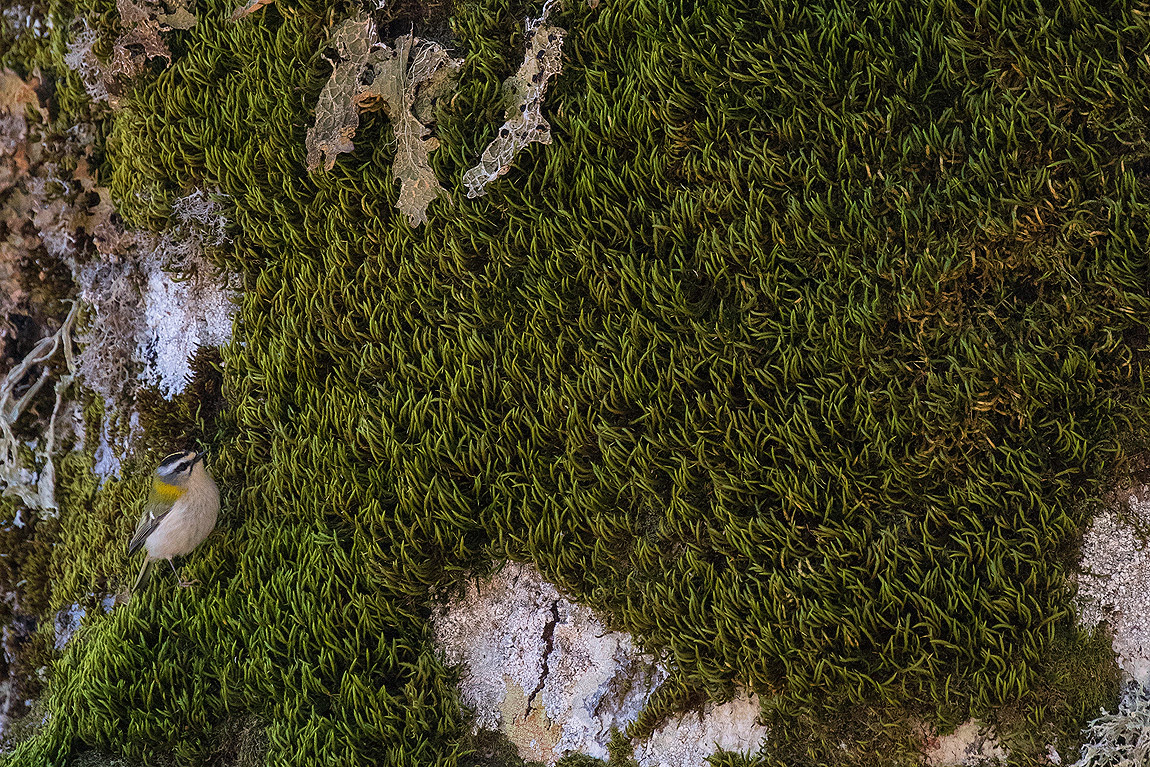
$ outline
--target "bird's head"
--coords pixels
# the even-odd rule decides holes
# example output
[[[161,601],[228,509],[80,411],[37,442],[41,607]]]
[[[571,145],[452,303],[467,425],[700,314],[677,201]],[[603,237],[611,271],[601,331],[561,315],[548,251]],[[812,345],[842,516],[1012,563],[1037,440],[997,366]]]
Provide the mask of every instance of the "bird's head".
[[[165,484],[183,489],[194,472],[197,465],[206,457],[206,453],[193,451],[184,451],[171,454],[162,461],[155,471],[155,479]]]

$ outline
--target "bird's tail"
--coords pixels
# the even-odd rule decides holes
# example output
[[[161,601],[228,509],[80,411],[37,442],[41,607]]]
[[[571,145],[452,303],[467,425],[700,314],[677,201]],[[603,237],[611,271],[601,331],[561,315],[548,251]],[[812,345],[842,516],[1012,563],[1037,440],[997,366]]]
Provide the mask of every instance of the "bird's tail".
[[[131,589],[131,593],[135,593],[146,586],[150,576],[153,560],[149,557],[145,557],[144,561],[136,580]]]

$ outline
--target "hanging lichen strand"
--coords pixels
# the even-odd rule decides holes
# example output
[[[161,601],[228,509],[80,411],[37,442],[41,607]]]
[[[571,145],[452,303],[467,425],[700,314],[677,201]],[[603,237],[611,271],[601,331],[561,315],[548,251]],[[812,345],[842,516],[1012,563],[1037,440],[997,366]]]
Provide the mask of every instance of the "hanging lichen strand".
[[[221,527],[186,565],[196,590],[159,586],[89,629],[53,669],[48,722],[7,764],[47,766],[88,750],[192,766],[215,760],[218,731],[253,714],[267,725],[267,764],[459,765],[468,727],[449,676],[429,647],[428,604],[467,570],[506,555],[535,563],[546,577],[670,659],[676,679],[641,722],[744,682],[771,706],[770,759],[794,765],[882,757],[914,764],[909,721],[942,730],[972,715],[989,718],[1018,759],[1038,758],[1051,739],[1072,760],[1074,734],[1101,702],[1105,646],[1074,631],[1066,575],[1091,502],[1148,432],[1143,360],[1148,302],[1146,24],[1118,7],[890,2],[878,22],[845,2],[569,2],[549,20],[564,31],[563,68],[542,102],[553,143],[528,145],[480,199],[466,199],[462,180],[506,118],[502,84],[522,64],[524,22],[543,6],[462,0],[454,6],[452,55],[463,57],[456,94],[440,115],[431,166],[456,203],[432,205],[418,230],[398,211],[391,123],[382,112],[360,114],[353,149],[324,173],[307,174],[305,137],[331,66],[318,53],[343,15],[321,2],[278,0],[238,23],[225,22],[236,2],[199,3],[195,27],[170,33],[171,66],[151,66],[112,118],[105,159],[118,205],[177,199],[191,189],[217,189],[235,204],[233,269],[246,275],[234,343],[222,352],[228,407],[209,436],[224,500]],[[61,92],[83,93],[74,76]]]

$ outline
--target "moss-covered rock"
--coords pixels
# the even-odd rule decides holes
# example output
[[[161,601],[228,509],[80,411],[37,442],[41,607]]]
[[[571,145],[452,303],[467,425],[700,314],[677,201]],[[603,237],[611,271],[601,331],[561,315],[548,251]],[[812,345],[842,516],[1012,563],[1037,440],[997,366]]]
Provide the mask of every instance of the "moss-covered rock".
[[[459,764],[469,727],[452,679],[429,642],[429,605],[469,570],[505,556],[534,563],[545,576],[669,658],[686,687],[717,698],[739,682],[769,701],[777,763],[914,759],[913,716],[941,730],[998,712],[1017,761],[1045,754],[1044,737],[1068,739],[1112,686],[1112,660],[1074,626],[1067,576],[1086,518],[1148,433],[1144,327],[1148,310],[1146,81],[1138,62],[1150,32],[1128,8],[896,2],[874,17],[847,3],[655,2],[570,4],[550,20],[566,29],[562,69],[543,103],[554,143],[529,146],[479,200],[466,200],[461,179],[504,120],[503,80],[520,64],[524,20],[543,5],[467,0],[453,4],[450,30],[463,63],[455,96],[439,116],[431,165],[454,201],[437,200],[417,230],[396,209],[391,124],[382,112],[362,116],[354,148],[328,172],[306,173],[305,136],[330,66],[321,58],[330,30],[354,5],[280,0],[236,24],[226,1],[199,4],[197,25],[170,33],[171,66],[155,59],[105,118],[104,174],[127,221],[159,228],[175,200],[193,189],[218,189],[231,200],[236,239],[219,263],[244,277],[235,341],[220,352],[222,406],[210,426],[197,426],[225,495],[221,528],[186,564],[197,590],[162,582],[100,622],[53,666],[45,726],[7,760],[18,765],[58,764],[93,750],[140,762],[204,763],[216,757],[220,727],[251,716],[266,724],[265,764]],[[112,573],[112,547],[148,468],[142,463],[124,484],[88,489],[74,473],[61,526],[61,589],[80,589]],[[5,54],[60,68],[71,13],[59,6],[51,45]],[[105,0],[78,8],[107,40],[119,34],[115,9]],[[1078,692],[1065,657],[1078,659],[1100,687]],[[80,103],[81,82],[61,70],[61,108]]]

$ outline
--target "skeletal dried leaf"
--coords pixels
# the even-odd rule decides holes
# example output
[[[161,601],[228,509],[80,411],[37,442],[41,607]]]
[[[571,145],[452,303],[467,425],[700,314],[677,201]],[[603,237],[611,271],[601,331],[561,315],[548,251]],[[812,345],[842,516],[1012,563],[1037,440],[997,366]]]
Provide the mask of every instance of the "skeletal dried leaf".
[[[452,94],[455,88],[455,77],[463,63],[462,59],[448,58],[444,64],[434,71],[432,75],[418,87],[411,111],[420,122],[426,125],[433,125],[437,120],[437,110],[441,102]]]
[[[40,111],[43,117],[47,119],[46,110],[40,108],[35,89],[39,84],[39,78],[34,76],[29,83],[14,72],[8,69],[3,69],[0,73],[0,112],[16,113],[21,111],[25,105],[31,104],[36,106]]]
[[[431,202],[445,193],[429,164],[429,152],[438,147],[438,140],[429,136],[430,128],[411,113],[417,93],[425,84],[430,85],[436,75],[445,71],[449,74],[461,64],[460,60],[452,59],[440,44],[430,41],[420,41],[409,34],[397,39],[395,49],[386,48],[374,54],[371,62],[374,74],[371,84],[361,90],[356,102],[366,109],[380,107],[385,108],[392,122],[397,145],[393,169],[394,178],[401,184],[397,206],[408,218],[413,227],[427,221],[426,211]]]
[[[163,29],[188,28],[179,24],[193,25],[196,19],[185,9],[179,8],[173,13],[168,13],[163,5],[153,0],[116,0],[123,31],[114,44],[112,59],[109,68],[111,74],[130,78],[139,73],[147,60],[161,56],[170,64],[172,54],[159,34]],[[142,56],[137,52],[136,47],[143,50]]]
[[[236,8],[228,20],[232,21],[236,21],[249,15],[258,9],[273,2],[275,0],[247,0],[243,4]]]
[[[406,214],[413,227],[427,221],[426,210],[433,200],[445,193],[429,164],[429,152],[438,147],[438,141],[430,135],[429,124],[418,120],[411,111],[418,94],[423,88],[434,89],[428,96],[433,104],[450,86],[450,76],[462,62],[449,56],[444,47],[432,41],[421,41],[409,34],[396,39],[395,48],[379,43],[371,19],[362,13],[336,28],[331,43],[338,53],[331,77],[320,94],[315,127],[309,130],[307,141],[309,171],[318,168],[322,158],[327,171],[333,167],[337,154],[353,150],[352,139],[358,126],[360,111],[385,109],[391,119],[397,143],[393,174],[401,186],[397,207]],[[371,79],[367,85],[361,85],[362,79]]]
[[[196,22],[196,16],[192,10],[183,6],[178,6],[170,13],[157,14],[156,18],[162,31],[179,30],[188,30],[195,26]]]
[[[357,100],[360,88],[359,82],[377,40],[374,23],[362,10],[358,15],[343,22],[334,30],[329,45],[336,50],[336,60],[328,59],[333,67],[332,75],[321,91],[316,108],[316,123],[307,133],[306,141],[308,170],[313,171],[318,168],[322,160],[325,170],[332,170],[337,154],[353,151],[352,139],[359,123]]]
[[[528,20],[526,26],[527,48],[524,60],[517,73],[504,83],[504,89],[513,102],[505,113],[505,121],[497,136],[485,149],[478,164],[464,173],[463,178],[468,198],[481,197],[487,184],[508,171],[517,153],[532,142],[551,143],[550,125],[542,114],[542,104],[548,81],[561,70],[561,51],[565,29],[545,24],[549,9],[549,4],[538,19]]]

